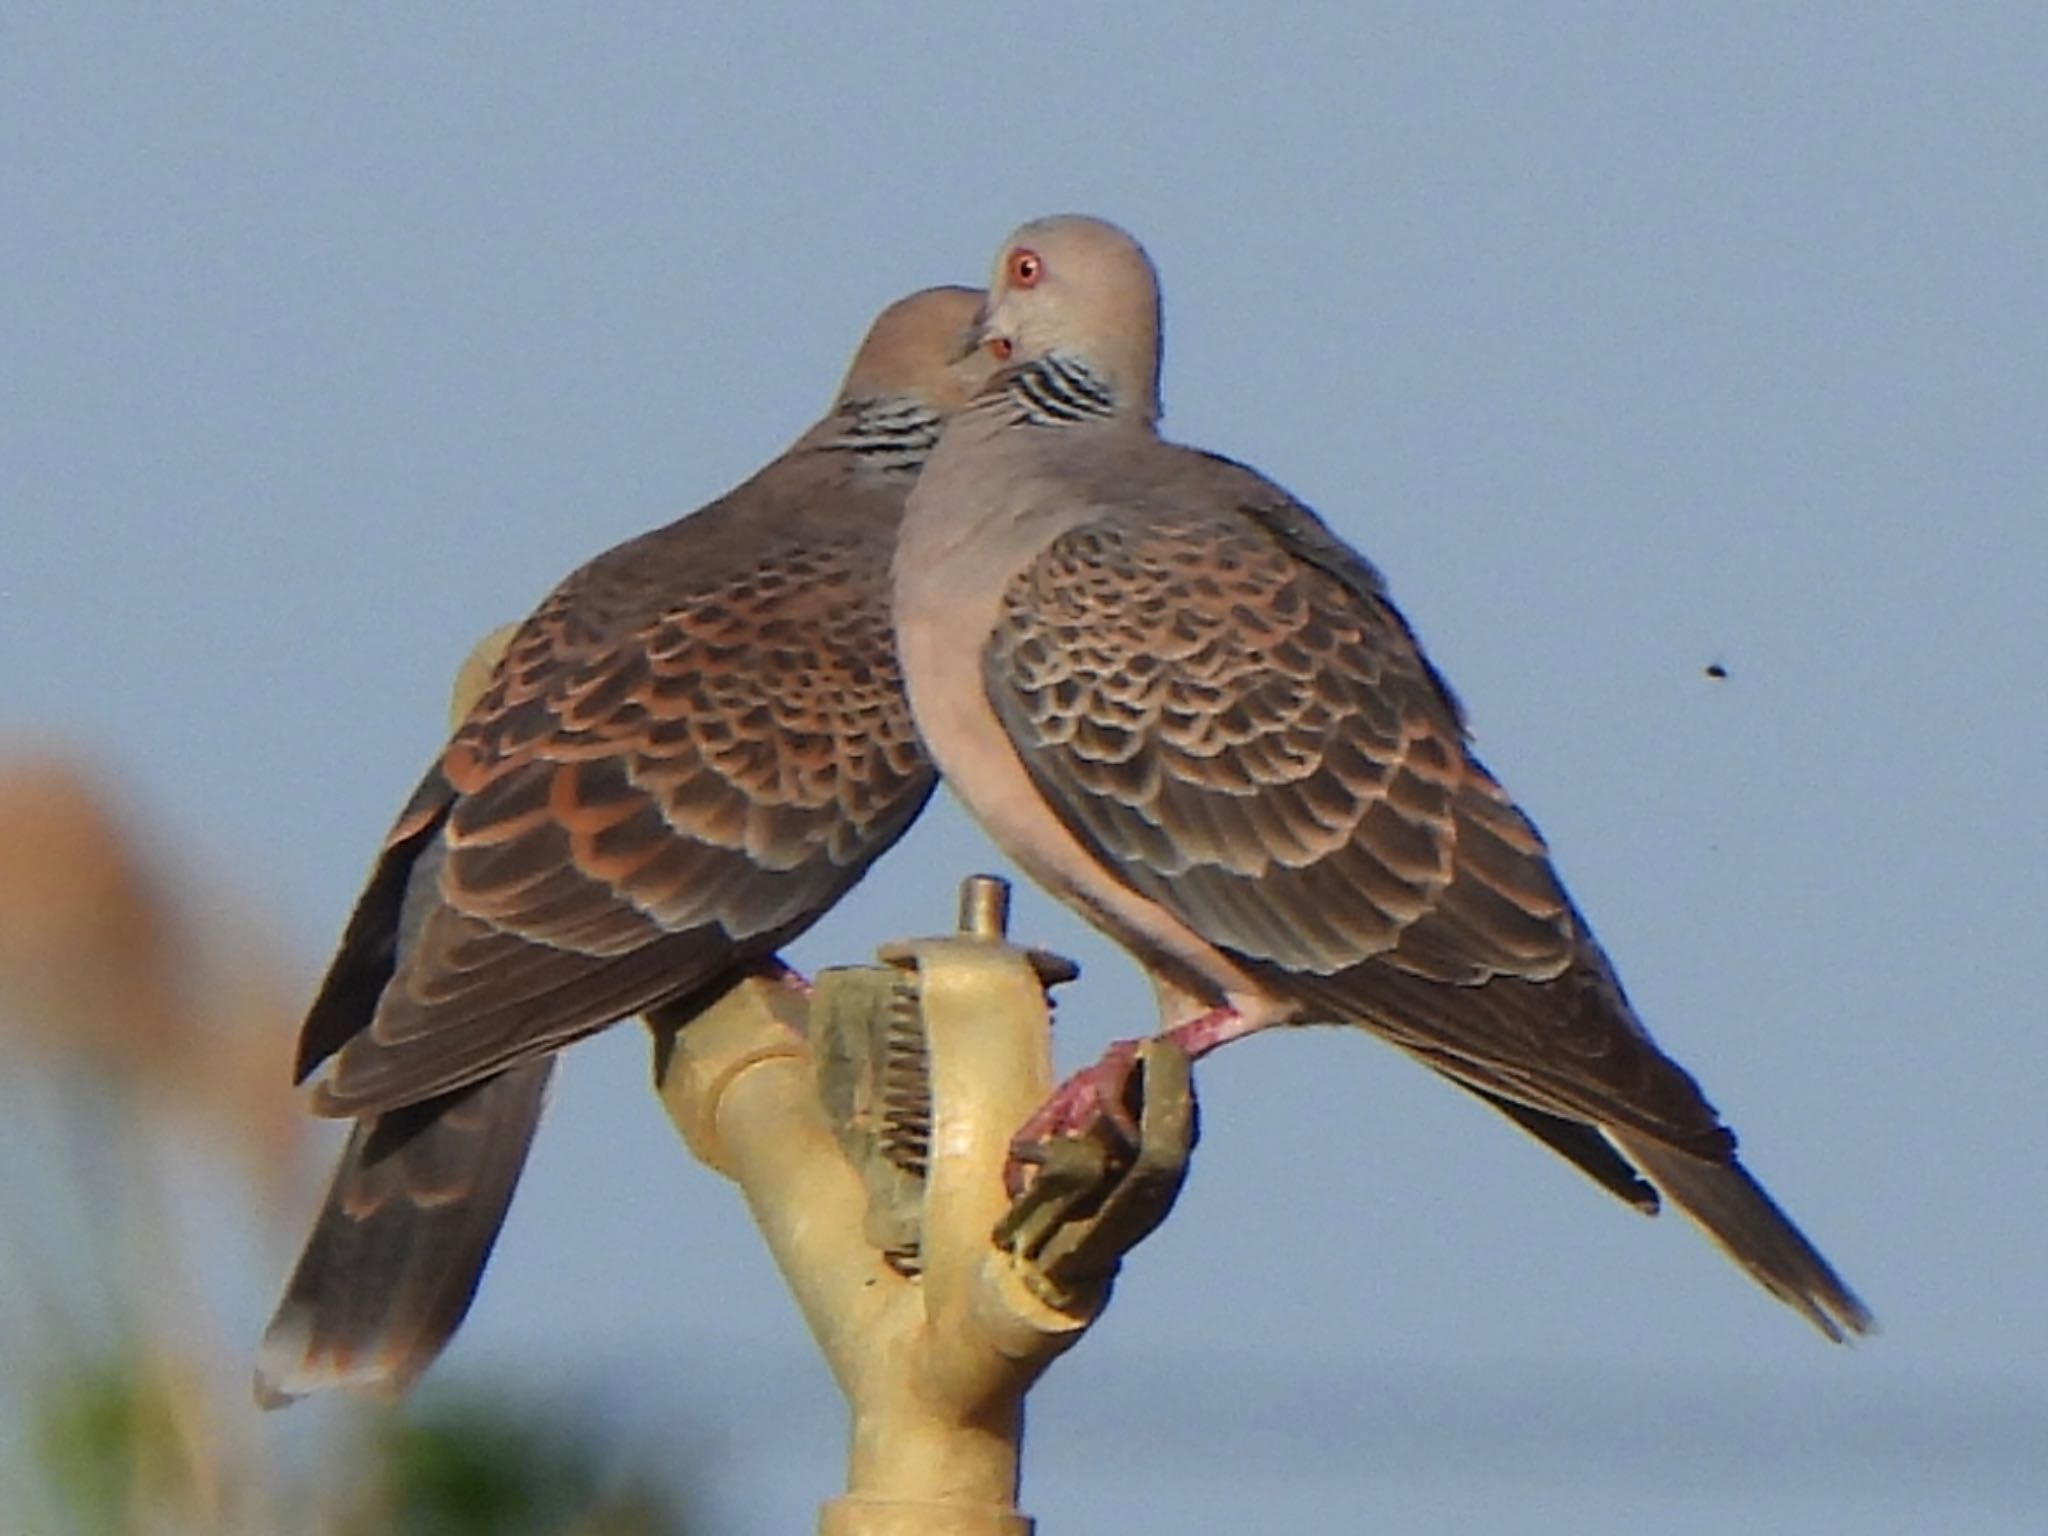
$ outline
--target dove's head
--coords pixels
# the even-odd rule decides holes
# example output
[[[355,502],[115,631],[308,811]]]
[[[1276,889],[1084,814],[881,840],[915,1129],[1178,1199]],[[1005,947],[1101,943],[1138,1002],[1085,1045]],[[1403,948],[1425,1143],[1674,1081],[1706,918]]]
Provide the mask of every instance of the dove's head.
[[[982,339],[996,360],[1011,368],[1051,360],[1081,368],[1112,395],[1117,414],[1138,414],[1148,421],[1157,419],[1160,351],[1160,297],[1155,269],[1139,243],[1112,223],[1078,214],[1037,219],[1020,227],[1005,242],[996,261],[983,320]]]
[[[976,329],[984,296],[980,290],[951,286],[923,289],[890,305],[873,322],[849,369],[838,396],[840,405],[907,400],[922,403],[944,416],[957,410],[989,380],[999,364],[977,342]]]

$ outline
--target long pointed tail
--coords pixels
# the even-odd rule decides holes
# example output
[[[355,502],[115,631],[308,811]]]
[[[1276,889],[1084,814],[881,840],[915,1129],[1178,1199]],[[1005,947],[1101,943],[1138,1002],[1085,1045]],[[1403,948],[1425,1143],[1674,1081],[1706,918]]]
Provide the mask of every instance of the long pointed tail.
[[[1711,1161],[1690,1155],[1650,1138],[1605,1126],[1602,1132],[1670,1199],[1764,1287],[1797,1310],[1834,1342],[1875,1330],[1875,1319],[1870,1311],[1740,1163]]]
[[[492,1077],[476,1087],[358,1123],[352,1131],[310,1237],[260,1345],[254,1386],[258,1403],[274,1408],[311,1392],[341,1385],[396,1394],[405,1391],[446,1346],[470,1307],[526,1160],[553,1067],[551,1055]]]

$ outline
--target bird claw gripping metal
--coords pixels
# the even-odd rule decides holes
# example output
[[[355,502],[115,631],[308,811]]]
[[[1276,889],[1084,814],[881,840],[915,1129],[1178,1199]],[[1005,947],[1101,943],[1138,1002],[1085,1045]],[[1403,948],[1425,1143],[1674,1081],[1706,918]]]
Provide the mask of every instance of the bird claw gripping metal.
[[[1128,1080],[1126,1103],[1136,1141],[1108,1125],[1050,1138],[1032,1148],[1034,1175],[993,1229],[992,1241],[1016,1260],[1027,1285],[1047,1303],[1068,1308],[1100,1303],[1125,1254],[1164,1221],[1180,1190],[1197,1136],[1197,1113],[1188,1056],[1169,1041],[1147,1041]],[[819,974],[810,1014],[810,1044],[823,1104],[844,1155],[859,1172],[868,1199],[863,1228],[868,1240],[900,1274],[919,1273],[923,1199],[931,1152],[933,1105],[919,990],[926,968],[948,964],[944,943],[891,946],[880,966],[834,968]],[[970,881],[963,891],[962,938],[1001,945],[1006,905],[999,881]],[[1023,955],[1046,991],[1078,974],[1072,963],[1040,950]]]
[[[1161,1224],[1178,1198],[1200,1130],[1188,1053],[1170,1040],[1145,1041],[1127,1085],[1126,1105],[1139,1132],[1135,1147],[1120,1134],[1049,1137],[1035,1148],[1036,1173],[995,1229],[995,1242],[1028,1264],[1027,1276],[1044,1300],[1065,1307],[1108,1288],[1124,1256]]]

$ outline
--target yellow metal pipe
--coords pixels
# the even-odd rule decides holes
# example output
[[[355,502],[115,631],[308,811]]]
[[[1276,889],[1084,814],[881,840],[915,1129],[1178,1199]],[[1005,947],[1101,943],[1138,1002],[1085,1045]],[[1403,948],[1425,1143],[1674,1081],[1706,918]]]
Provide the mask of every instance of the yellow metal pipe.
[[[1024,1533],[1032,1527],[1015,1509],[1025,1393],[1045,1367],[1079,1337],[1093,1311],[1065,1311],[1038,1298],[1018,1265],[990,1239],[1008,1204],[1001,1177],[1011,1131],[1050,1088],[1049,1020],[1038,976],[1025,956],[990,938],[964,937],[916,943],[890,953],[917,966],[932,1073],[933,1141],[924,1212],[921,1277],[900,1275],[869,1245],[863,1228],[866,1187],[844,1157],[824,1112],[801,1031],[802,995],[786,984],[753,978],[688,1022],[652,1018],[661,1041],[659,1091],[684,1140],[709,1163],[737,1181],[850,1406],[852,1420],[846,1494],[827,1506],[818,1529],[833,1536],[936,1536],[942,1532]]]

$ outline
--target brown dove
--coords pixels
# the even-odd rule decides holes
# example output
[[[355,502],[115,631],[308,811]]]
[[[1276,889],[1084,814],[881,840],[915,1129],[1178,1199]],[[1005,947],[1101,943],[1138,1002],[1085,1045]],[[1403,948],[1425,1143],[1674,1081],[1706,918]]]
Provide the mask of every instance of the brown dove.
[[[829,413],[764,470],[700,511],[613,549],[569,576],[516,631],[490,683],[395,822],[302,1029],[296,1074],[329,1067],[313,1098],[317,1112],[357,1121],[310,1239],[260,1349],[256,1392],[267,1405],[342,1383],[400,1392],[434,1359],[465,1315],[526,1157],[556,1050],[629,1014],[706,1005],[823,915],[912,822],[936,783],[903,699],[887,609],[890,552],[906,496],[948,413],[968,397],[993,366],[970,342],[978,291],[937,287],[899,301],[874,322]]]
[[[1649,1213],[1669,1197],[1764,1286],[1834,1339],[1870,1327],[1869,1312],[1736,1159],[1736,1141],[1686,1071],[1659,1050],[1629,1004],[1610,962],[1553,872],[1542,837],[1473,753],[1459,705],[1391,601],[1380,573],[1288,493],[1247,466],[1159,437],[1160,304],[1154,269],[1139,244],[1111,224],[1070,215],[1023,225],[1000,250],[981,335],[1004,369],[948,425],[907,508],[894,568],[897,639],[916,724],[952,789],[1015,863],[1140,959],[1155,986],[1165,1026],[1193,1055],[1274,1024],[1359,1024],[1494,1106],[1623,1199]],[[1019,1135],[1021,1160],[1046,1136],[1117,1123],[1132,1055],[1129,1041],[1064,1087]]]

